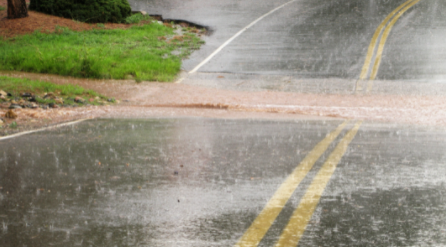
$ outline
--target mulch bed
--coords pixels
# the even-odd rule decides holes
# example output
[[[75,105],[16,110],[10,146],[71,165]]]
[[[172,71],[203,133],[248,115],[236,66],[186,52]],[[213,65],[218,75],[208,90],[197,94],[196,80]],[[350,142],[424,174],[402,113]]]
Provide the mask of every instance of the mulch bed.
[[[13,19],[8,19],[6,10],[0,12],[0,36],[3,38],[10,38],[19,35],[27,34],[32,33],[37,30],[48,33],[54,32],[57,26],[61,26],[66,27],[72,30],[77,31],[90,30],[94,28],[99,28],[94,24],[90,24],[74,21],[70,19],[63,18],[49,15],[33,11],[28,11],[29,16],[25,18]],[[132,25],[124,24],[106,23],[105,26],[106,29],[123,28],[127,28]],[[6,0],[0,0],[0,6],[7,6]]]

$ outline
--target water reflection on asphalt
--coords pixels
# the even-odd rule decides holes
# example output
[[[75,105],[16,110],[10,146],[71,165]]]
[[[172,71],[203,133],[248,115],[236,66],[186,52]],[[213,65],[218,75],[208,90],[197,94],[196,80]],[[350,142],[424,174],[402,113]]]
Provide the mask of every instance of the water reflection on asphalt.
[[[304,120],[292,121],[196,119],[112,120],[96,120],[54,130],[36,133],[0,142],[0,246],[233,246],[243,234],[284,180],[315,145],[341,123],[337,120],[329,121]],[[374,124],[369,124],[362,128],[348,150],[325,191],[301,241],[300,246],[400,246],[444,243],[445,220],[444,177],[444,145],[441,140],[442,131]],[[316,173],[336,143],[333,143],[297,189],[263,240],[260,246],[272,246]]]
[[[39,133],[1,142],[0,179],[0,221],[3,225],[0,240],[3,246],[46,246],[63,244],[89,246],[206,246],[211,242],[223,246],[231,245],[242,232],[250,220],[256,216],[256,211],[250,211],[253,202],[265,201],[302,155],[294,155],[298,146],[311,147],[316,141],[298,132],[288,135],[296,123],[253,122],[249,121],[243,122],[243,131],[237,130],[235,121],[199,120],[121,120],[98,120],[52,131]],[[324,130],[329,123],[313,126],[306,122],[303,126],[307,133]],[[282,160],[281,164],[273,168],[269,165],[276,160]],[[258,186],[264,187],[265,191],[258,198]],[[268,157],[258,155],[265,152],[269,153]],[[305,139],[305,145],[296,141]],[[278,131],[276,125],[283,129]],[[255,164],[249,167],[246,163]]]

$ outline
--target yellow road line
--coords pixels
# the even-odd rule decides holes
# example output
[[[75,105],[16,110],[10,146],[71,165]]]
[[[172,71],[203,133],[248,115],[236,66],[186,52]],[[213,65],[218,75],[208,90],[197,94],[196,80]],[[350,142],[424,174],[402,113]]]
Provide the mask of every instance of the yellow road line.
[[[265,207],[238,242],[235,246],[242,247],[250,247],[257,246],[264,236],[281,211],[302,180],[303,180],[314,164],[327,149],[328,147],[340,133],[349,121],[345,121],[335,130],[329,134],[320,142],[316,145],[312,151],[308,154],[288,177],[275,193],[271,199],[268,202]]]
[[[400,10],[408,4],[414,0],[408,0],[393,11],[390,13],[378,27],[375,32],[370,43],[366,57],[360,76],[360,80],[362,80],[366,79],[373,55],[377,41],[382,30],[390,19]]]
[[[380,64],[385,44],[389,34],[392,28],[398,19],[409,9],[414,5],[420,1],[421,0],[415,0],[398,13],[389,24],[384,31],[380,41],[379,44],[377,54],[375,58],[375,62],[370,78],[370,80],[374,80],[376,77]]]
[[[286,247],[297,246],[298,243],[304,232],[309,220],[310,220],[324,190],[342,157],[345,153],[349,144],[355,136],[362,122],[361,121],[356,123],[354,127],[349,131],[336,147],[325,162],[306,192],[299,205],[293,213],[289,222],[285,228],[275,246],[276,247]]]

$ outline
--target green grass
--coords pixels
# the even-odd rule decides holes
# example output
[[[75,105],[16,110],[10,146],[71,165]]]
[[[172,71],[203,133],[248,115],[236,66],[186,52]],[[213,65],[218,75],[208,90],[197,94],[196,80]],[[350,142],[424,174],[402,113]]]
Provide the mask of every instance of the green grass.
[[[2,6],[0,6],[0,11],[6,10],[6,8]]]
[[[152,19],[149,15],[143,15],[140,13],[136,13],[138,14],[134,14],[126,18],[125,22],[128,24],[133,24],[140,23],[142,21],[148,21]]]
[[[105,97],[92,90],[87,90],[79,86],[75,85],[68,84],[64,85],[60,85],[48,82],[42,81],[32,80],[20,78],[15,78],[4,76],[0,76],[0,89],[4,91],[12,94],[12,97],[19,97],[21,93],[25,92],[43,96],[44,93],[53,93],[67,99],[67,104],[74,103],[74,101],[68,98],[74,98],[77,96],[84,98],[89,98],[98,96],[102,99],[106,99]],[[37,102],[43,104],[54,103],[54,100],[48,99],[44,99],[41,97],[36,97]]]
[[[0,70],[13,70],[42,73],[47,73],[78,77],[93,78],[120,79],[132,78],[136,80],[161,81],[172,81],[180,70],[182,58],[188,56],[193,49],[198,49],[203,42],[194,34],[185,34],[183,40],[169,40],[174,34],[173,29],[155,22],[149,24],[134,26],[126,30],[120,29],[107,30],[101,29],[79,32],[75,32],[59,26],[55,33],[47,34],[38,32],[5,40],[0,40]],[[167,36],[167,40],[160,38]]]
[[[9,126],[9,127],[14,129],[17,128],[17,122],[16,121],[12,122]]]

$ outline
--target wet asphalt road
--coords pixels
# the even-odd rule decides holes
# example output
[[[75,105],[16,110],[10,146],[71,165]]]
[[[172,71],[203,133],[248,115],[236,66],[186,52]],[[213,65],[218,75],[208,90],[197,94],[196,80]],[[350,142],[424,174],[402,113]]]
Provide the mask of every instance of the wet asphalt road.
[[[189,119],[117,120],[94,120],[71,126],[0,141],[0,246],[322,246],[446,246],[445,154],[445,129],[389,124],[313,120],[279,121],[269,120]],[[241,90],[265,90],[333,93],[446,94],[444,67],[446,63],[444,39],[446,32],[445,2],[438,0],[405,1],[371,0],[296,0],[262,19],[231,42],[193,74],[188,74],[182,83]],[[151,14],[162,14],[164,18],[182,19],[208,26],[213,30],[212,35],[205,37],[206,45],[184,62],[184,70],[191,71],[221,45],[253,21],[289,1],[131,0],[132,9],[144,10]],[[372,39],[376,30],[393,10],[378,36]],[[376,45],[370,54],[369,46],[374,40]],[[363,72],[369,54],[370,66]],[[379,44],[384,44],[380,61]],[[374,64],[380,64],[373,77]]]
[[[286,194],[282,188],[296,167],[312,153],[321,142],[327,145],[308,173],[300,168],[295,176],[304,176],[302,180],[283,203],[273,203],[273,207],[278,213],[259,242],[259,246],[273,246],[286,231],[292,235],[298,230],[284,231],[296,208],[305,207],[298,215],[309,218],[298,246],[441,246],[446,244],[446,198],[444,194],[446,169],[445,143],[446,133],[444,128],[430,128],[372,123],[349,122],[343,126],[341,120],[325,121],[308,120],[284,121],[192,119],[119,120],[94,120],[75,125],[0,141],[0,246],[235,246],[272,197]],[[334,174],[320,172],[328,167],[335,168]],[[320,188],[322,193],[319,201],[316,193]],[[359,127],[358,133],[351,133],[355,126]],[[338,129],[339,135],[327,135]],[[258,227],[269,225],[263,221]],[[331,136],[332,140],[323,142]]]
[[[191,74],[183,83],[242,90],[263,90],[335,93],[351,93],[357,91],[357,79],[379,81],[365,93],[413,94],[419,92],[432,95],[432,87],[445,94],[446,88],[443,84],[446,78],[446,47],[443,42],[446,36],[446,2],[441,0],[421,0],[406,9],[402,8],[385,23],[384,27],[391,26],[387,40],[382,39],[385,30],[381,30],[372,58],[377,58],[378,44],[384,43],[380,65],[374,78],[361,78],[361,72],[367,57],[369,45],[375,32],[386,17],[403,4],[412,1],[402,0],[346,0],[296,0],[262,19],[231,42],[208,62],[198,69],[198,73]],[[235,34],[261,16],[289,1],[285,0],[269,1],[257,1],[251,0],[239,1],[193,0],[189,1],[169,0],[131,0],[132,9],[144,10],[152,14],[162,14],[165,18],[182,19],[208,26],[213,30],[213,35],[204,38],[207,44],[184,62],[184,70],[190,71]],[[403,87],[407,86],[422,85],[421,87],[409,90]],[[402,14],[391,24],[392,20],[398,13]],[[372,59],[371,66],[376,62]]]

